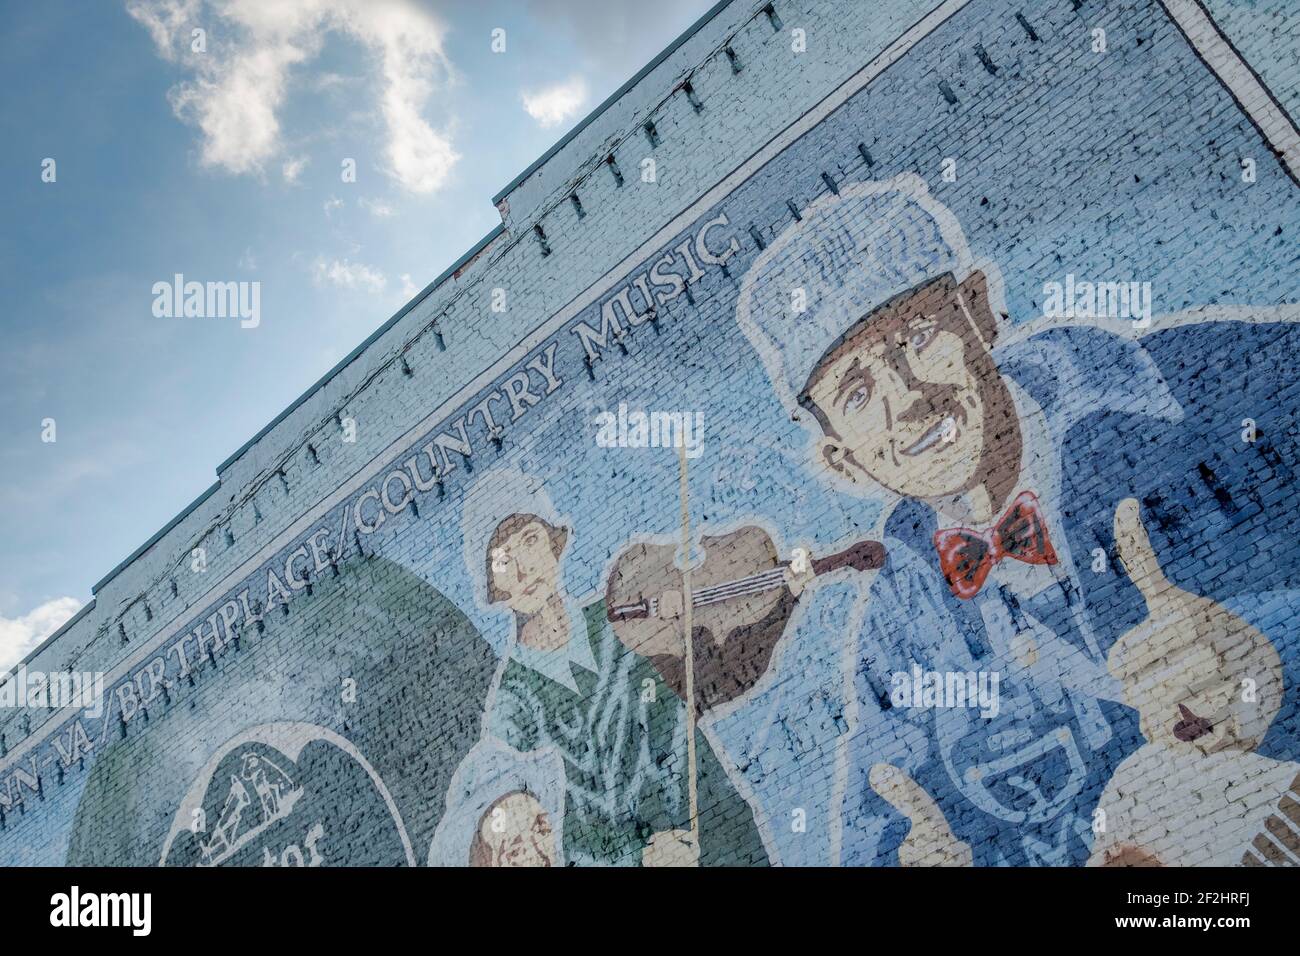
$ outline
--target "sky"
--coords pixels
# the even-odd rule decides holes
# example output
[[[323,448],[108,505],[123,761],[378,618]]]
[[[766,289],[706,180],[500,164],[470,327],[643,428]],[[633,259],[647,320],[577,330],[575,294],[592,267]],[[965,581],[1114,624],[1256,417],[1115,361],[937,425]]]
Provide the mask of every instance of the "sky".
[[[713,0],[530,0],[46,0],[8,6],[0,46],[0,282],[5,294],[0,355],[0,669],[13,665],[90,599],[90,588],[215,481],[215,468],[500,221],[490,198],[703,14]],[[259,282],[259,323],[247,329],[236,319],[168,318],[153,287],[179,273],[192,281]],[[356,181],[343,182],[349,159]]]

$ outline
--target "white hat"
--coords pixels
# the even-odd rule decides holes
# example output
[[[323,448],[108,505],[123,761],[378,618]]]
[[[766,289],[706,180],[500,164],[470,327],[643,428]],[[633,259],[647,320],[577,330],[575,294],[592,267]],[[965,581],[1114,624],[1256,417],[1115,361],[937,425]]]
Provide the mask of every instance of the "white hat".
[[[554,865],[563,865],[563,818],[565,803],[565,774],[563,760],[554,748],[545,748],[525,753],[518,752],[493,737],[486,736],[466,755],[453,776],[446,798],[446,809],[429,848],[428,865],[465,867],[469,864],[469,853],[483,816],[492,804],[507,794],[523,791],[535,798],[546,812],[554,835],[557,857]]]
[[[489,587],[486,578],[487,550],[493,534],[502,521],[514,514],[530,514],[542,519],[554,527],[568,527],[568,521],[558,514],[539,477],[525,474],[513,468],[503,466],[488,471],[469,489],[464,500],[461,523],[464,560],[480,606],[489,607]]]
[[[887,181],[850,184],[812,204],[755,260],[743,279],[737,310],[738,323],[760,357],[781,402],[792,416],[801,418],[797,399],[818,362],[858,320],[895,296],[926,281],[951,272],[960,282],[972,270],[972,260],[959,224],[949,210],[930,196],[924,180],[910,172]],[[804,309],[796,312],[799,297]]]

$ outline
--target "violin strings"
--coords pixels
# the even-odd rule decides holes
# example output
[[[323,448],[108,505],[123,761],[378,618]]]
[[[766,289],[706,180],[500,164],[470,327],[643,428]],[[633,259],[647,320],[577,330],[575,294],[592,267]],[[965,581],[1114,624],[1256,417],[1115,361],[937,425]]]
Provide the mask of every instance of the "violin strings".
[[[765,589],[780,583],[784,580],[784,571],[778,569],[728,583],[699,590],[695,592],[696,596],[711,597],[716,595],[745,590],[757,586]]]
[[[776,570],[726,584],[709,588],[696,592],[693,604],[697,606],[716,602],[738,596],[759,593],[777,587],[784,582],[784,570]]]
[[[784,569],[778,568],[733,581],[709,587],[701,591],[711,592],[759,583],[768,583],[783,580],[785,574]]]
[[[784,583],[785,568],[777,568],[772,570],[724,584],[698,590],[694,592],[692,606],[696,607],[705,606],[738,597],[761,593],[774,588]],[[614,612],[627,611],[640,608],[642,604],[617,605]]]

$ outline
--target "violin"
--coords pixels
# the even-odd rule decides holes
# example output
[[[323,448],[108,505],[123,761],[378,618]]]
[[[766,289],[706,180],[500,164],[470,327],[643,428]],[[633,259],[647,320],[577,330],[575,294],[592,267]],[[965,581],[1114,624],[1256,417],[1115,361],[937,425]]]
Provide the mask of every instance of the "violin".
[[[727,534],[700,538],[703,560],[691,569],[692,638],[701,684],[696,688],[699,710],[738,695],[760,677],[795,605],[785,578],[791,562],[782,560],[770,536],[758,526],[745,526]],[[620,554],[607,581],[606,616],[619,639],[629,648],[651,659],[674,687],[679,683],[676,672],[685,648],[680,624],[674,617],[660,616],[658,596],[667,591],[682,591],[683,575],[676,562],[678,547],[674,544],[634,543]],[[836,554],[808,560],[813,573],[820,576],[846,567],[863,572],[883,567],[886,549],[877,541],[863,540]]]

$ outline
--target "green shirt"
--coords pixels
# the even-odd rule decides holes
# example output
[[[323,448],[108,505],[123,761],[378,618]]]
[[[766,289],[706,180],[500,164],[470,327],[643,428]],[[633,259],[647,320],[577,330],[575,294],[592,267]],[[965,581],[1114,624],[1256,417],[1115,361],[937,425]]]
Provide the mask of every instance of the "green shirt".
[[[504,667],[488,724],[489,730],[518,751],[555,747],[565,761],[566,805],[563,832],[566,863],[581,865],[640,865],[642,850],[655,832],[689,828],[685,707],[648,661],[625,647],[607,622],[603,600],[584,609],[585,634],[578,628],[566,648],[546,653],[515,647]],[[749,805],[738,794],[702,733],[695,732],[702,865],[752,865],[768,863]],[[573,644],[585,639],[589,647]]]

